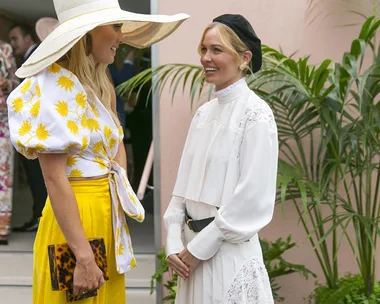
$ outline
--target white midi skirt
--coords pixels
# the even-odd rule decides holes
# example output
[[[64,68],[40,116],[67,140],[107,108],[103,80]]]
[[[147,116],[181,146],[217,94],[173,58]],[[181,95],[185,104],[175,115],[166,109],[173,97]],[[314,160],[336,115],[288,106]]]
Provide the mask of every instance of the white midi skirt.
[[[225,242],[217,253],[210,259],[199,263],[197,267],[187,280],[183,280],[179,278],[175,304],[272,304],[274,303],[267,271],[263,263],[262,252],[257,234],[250,241],[237,244],[233,244]],[[189,214],[195,219],[199,219],[211,216],[216,210],[216,208],[205,204],[188,201],[186,204]],[[196,234],[185,225],[183,236],[183,241],[185,246],[193,239]]]

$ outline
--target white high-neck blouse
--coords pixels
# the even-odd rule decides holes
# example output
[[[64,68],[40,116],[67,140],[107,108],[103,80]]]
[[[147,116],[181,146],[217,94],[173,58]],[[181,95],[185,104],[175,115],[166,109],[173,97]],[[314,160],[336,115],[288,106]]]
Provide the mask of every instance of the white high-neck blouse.
[[[275,200],[278,151],[277,130],[273,114],[269,106],[249,88],[244,78],[226,88],[215,93],[216,98],[200,107],[193,118],[188,134],[180,164],[172,200],[164,217],[165,223],[168,231],[167,248],[167,254],[173,253],[183,248],[181,237],[184,222],[183,203],[191,201],[209,205],[220,209],[215,213],[216,219],[197,235],[187,246],[190,252],[200,259],[205,260],[211,258],[218,250],[224,241],[233,242],[251,239],[262,228],[268,224],[272,218]]]
[[[216,98],[199,108],[192,121],[184,148],[172,199],[164,216],[164,220],[167,231],[167,255],[179,253],[186,247],[191,254],[202,261],[191,274],[188,280],[179,279],[176,302],[180,304],[230,304],[234,303],[249,304],[273,304],[270,284],[264,264],[258,236],[258,232],[272,220],[275,201],[278,149],[277,130],[272,112],[268,105],[253,92],[248,87],[244,78],[226,88],[215,93]],[[216,218],[198,234],[191,231],[185,222],[185,207],[190,216],[195,220],[211,217]]]

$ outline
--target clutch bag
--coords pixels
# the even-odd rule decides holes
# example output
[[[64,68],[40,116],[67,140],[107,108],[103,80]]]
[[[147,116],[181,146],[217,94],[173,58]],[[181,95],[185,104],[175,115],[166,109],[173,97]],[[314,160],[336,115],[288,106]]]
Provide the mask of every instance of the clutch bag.
[[[62,244],[48,245],[48,253],[50,269],[52,288],[53,291],[66,291],[66,298],[67,302],[72,302],[95,296],[97,295],[97,289],[93,290],[81,295],[75,295],[73,292],[73,275],[76,264],[76,260],[75,256],[67,243]],[[103,238],[95,238],[89,240],[90,245],[94,254],[95,262],[103,273],[103,276],[105,280],[109,279],[108,273],[105,244]]]

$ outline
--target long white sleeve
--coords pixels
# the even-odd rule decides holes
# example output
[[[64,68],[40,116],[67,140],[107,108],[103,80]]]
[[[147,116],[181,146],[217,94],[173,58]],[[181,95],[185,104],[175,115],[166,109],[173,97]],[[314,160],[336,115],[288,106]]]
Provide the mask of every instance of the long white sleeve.
[[[184,226],[184,222],[185,214],[184,210],[186,205],[183,202],[183,198],[177,197],[178,196],[173,196],[165,213],[163,218],[165,226],[167,231],[166,252],[167,256],[181,252],[184,248],[182,237],[182,233]]]
[[[196,257],[202,260],[206,260],[214,256],[224,242],[237,243],[249,240],[271,221],[274,209],[276,190],[276,182],[278,155],[278,147],[277,132],[270,127],[268,121],[258,121],[246,130],[242,144],[240,148],[240,174],[237,186],[230,201],[219,209],[216,215],[215,220],[202,230],[187,246],[188,250]]]

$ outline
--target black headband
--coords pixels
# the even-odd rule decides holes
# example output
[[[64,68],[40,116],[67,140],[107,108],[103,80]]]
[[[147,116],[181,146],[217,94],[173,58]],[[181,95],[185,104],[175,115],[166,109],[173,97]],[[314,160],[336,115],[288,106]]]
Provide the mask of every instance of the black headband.
[[[260,70],[262,64],[262,60],[261,41],[257,36],[251,25],[243,16],[236,14],[224,14],[214,19],[213,22],[217,22],[225,25],[232,29],[236,34],[246,45],[252,53],[251,68],[253,73],[254,73]]]

